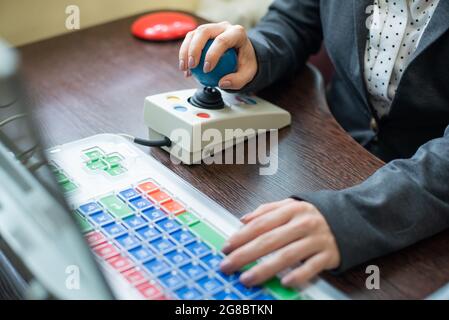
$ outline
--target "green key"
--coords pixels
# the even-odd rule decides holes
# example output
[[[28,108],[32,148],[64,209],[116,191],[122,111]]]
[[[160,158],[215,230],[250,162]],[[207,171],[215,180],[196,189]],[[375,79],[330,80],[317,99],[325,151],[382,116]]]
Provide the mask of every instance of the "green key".
[[[283,287],[279,279],[277,277],[270,280],[264,284],[264,288],[265,287],[277,298],[281,300],[290,300],[301,299],[300,294],[295,290]]]
[[[74,191],[78,188],[76,184],[71,181],[68,180],[68,181],[60,185],[65,193],[73,192]]]
[[[100,199],[101,204],[113,215],[117,218],[123,218],[129,216],[133,213],[132,209],[117,197],[115,195],[111,195]]]
[[[109,175],[113,177],[118,176],[125,173],[126,171],[126,169],[122,166],[118,165],[118,166],[111,168],[105,170],[105,172],[109,174]]]
[[[49,166],[48,166],[50,170],[54,173],[56,173],[60,170],[53,164],[49,164]]]
[[[74,215],[77,222],[80,228],[82,233],[86,233],[92,231],[93,229],[93,227],[83,218],[78,214],[75,213]]]
[[[90,159],[91,160],[97,160],[104,157],[104,154],[102,150],[98,148],[93,148],[84,152],[84,155]]]
[[[69,181],[68,177],[63,173],[61,172],[57,172],[56,174],[55,172],[55,177],[58,184],[64,184]]]
[[[210,244],[217,250],[221,250],[225,242],[225,238],[205,223],[201,222],[199,222],[192,226],[191,225],[191,229],[199,235],[202,239],[206,241]]]
[[[194,214],[190,212],[185,212],[185,213],[178,215],[177,218],[184,224],[188,226],[191,226],[196,223],[199,222],[199,218]]]
[[[92,160],[88,161],[86,165],[88,168],[89,169],[93,171],[100,170],[104,170],[108,169],[108,164],[102,159],[98,159],[96,160]]]
[[[112,154],[103,159],[111,166],[109,167],[114,167],[119,166],[122,161],[123,161],[122,157],[117,154]]]

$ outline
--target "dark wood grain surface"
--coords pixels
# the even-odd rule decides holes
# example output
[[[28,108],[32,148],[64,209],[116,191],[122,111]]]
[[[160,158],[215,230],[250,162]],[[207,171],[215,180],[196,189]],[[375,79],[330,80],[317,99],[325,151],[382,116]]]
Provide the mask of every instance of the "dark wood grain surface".
[[[44,137],[50,145],[60,144],[103,132],[114,133],[127,133],[137,136],[146,137],[147,132],[143,122],[143,101],[146,96],[163,92],[196,87],[194,80],[184,78],[177,68],[179,42],[159,43],[149,43],[140,41],[130,36],[129,29],[134,17],[132,17],[21,47],[23,70],[31,97],[35,104],[37,119]],[[261,96],[291,112],[293,119],[292,126],[279,133],[279,170],[274,176],[260,176],[258,165],[199,165],[190,167],[172,164],[164,151],[154,149],[149,152],[169,168],[237,216],[241,216],[264,202],[282,199],[299,192],[327,189],[342,189],[361,182],[384,164],[354,142],[339,126],[327,110],[321,78],[314,69],[307,67],[293,79],[287,80],[262,92]],[[423,298],[449,279],[449,257],[447,253],[449,234],[445,233],[415,245],[407,249],[372,262],[381,268],[381,290],[368,291],[365,287],[365,266],[358,267],[338,277],[323,275],[333,284],[354,298],[382,299],[391,298]]]

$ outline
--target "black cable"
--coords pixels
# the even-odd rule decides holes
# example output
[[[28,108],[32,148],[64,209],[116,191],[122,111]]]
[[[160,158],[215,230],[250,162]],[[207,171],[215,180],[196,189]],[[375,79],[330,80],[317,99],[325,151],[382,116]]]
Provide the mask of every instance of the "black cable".
[[[134,138],[133,141],[134,143],[145,146],[150,147],[170,147],[172,144],[171,140],[169,138],[165,137],[161,140],[147,140],[139,138]]]

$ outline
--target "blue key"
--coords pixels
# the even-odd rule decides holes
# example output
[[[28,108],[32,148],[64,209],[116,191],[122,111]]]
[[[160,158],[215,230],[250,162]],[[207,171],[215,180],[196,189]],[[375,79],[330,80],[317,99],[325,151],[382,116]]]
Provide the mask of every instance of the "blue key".
[[[198,285],[207,292],[209,293],[213,293],[219,290],[223,289],[223,285],[221,281],[220,281],[216,278],[208,276],[202,278],[197,281]]]
[[[227,282],[232,283],[238,281],[241,274],[240,272],[236,272],[232,274],[229,275],[224,273],[221,271],[216,271],[219,276],[224,280]]]
[[[183,245],[191,242],[195,240],[196,240],[196,238],[191,232],[184,230],[180,230],[173,232],[171,235],[176,241]]]
[[[185,280],[181,275],[177,273],[172,272],[163,275],[159,277],[160,282],[166,287],[170,289],[174,289],[179,287],[183,285]]]
[[[184,287],[175,291],[176,295],[182,300],[202,300],[203,298],[202,294],[196,289],[194,288]]]
[[[207,254],[211,252],[211,250],[205,243],[201,242],[196,242],[186,245],[186,247],[190,252],[196,256],[201,256]]]
[[[175,250],[165,254],[165,256],[169,261],[175,265],[179,265],[178,266],[186,263],[190,261],[190,257],[185,253],[181,251]]]
[[[149,221],[153,221],[166,217],[166,215],[163,211],[156,209],[153,207],[154,208],[147,209],[142,211],[142,213]]]
[[[138,244],[139,246],[139,240],[134,236],[127,234],[126,234],[116,238],[116,240],[123,248],[127,250],[136,247]]]
[[[191,263],[188,264],[183,266],[180,269],[190,278],[197,279],[195,278],[201,277],[207,273],[206,269],[199,265]]]
[[[151,225],[144,227],[136,230],[136,231],[140,238],[141,238],[144,240],[150,240],[161,235],[161,232],[154,226]]]
[[[110,224],[103,227],[103,228],[106,233],[112,237],[116,237],[126,232],[126,229],[121,225],[116,223],[112,223]]]
[[[233,292],[219,291],[221,292],[219,292],[212,297],[217,300],[241,300],[239,296]]]
[[[78,210],[82,215],[87,216],[97,212],[101,211],[101,208],[98,203],[92,202],[80,206]]]
[[[153,207],[153,204],[148,200],[144,198],[137,198],[135,199],[130,201],[131,205],[135,208],[139,210],[144,210]]]
[[[168,251],[174,249],[175,247],[175,243],[172,241],[168,239],[162,237],[151,241],[150,242],[150,243],[157,251],[162,252]]]
[[[154,255],[151,250],[145,247],[140,246],[134,249],[130,250],[129,249],[129,253],[137,260],[141,262],[149,260],[149,259],[154,257]]]
[[[221,256],[214,254],[210,254],[206,256],[205,256],[200,259],[202,261],[212,269],[214,269],[214,270],[218,268],[220,264],[223,259]]]
[[[141,227],[147,224],[146,220],[139,216],[134,215],[123,219],[124,222],[129,228],[134,229]]]
[[[273,296],[267,293],[266,293],[262,292],[264,293],[259,294],[252,299],[254,300],[276,300]]]
[[[258,293],[262,290],[262,288],[258,286],[250,287],[249,288],[242,284],[242,283],[239,282],[234,285],[234,288],[244,296],[246,297],[250,297]]]
[[[102,211],[101,211],[91,215],[90,218],[95,224],[102,226],[110,223],[114,221],[114,219],[108,214]]]
[[[166,218],[167,219],[160,220],[155,223],[163,230],[168,233],[170,233],[179,229],[180,227],[181,229],[181,224],[179,223],[175,220]]]
[[[164,261],[156,259],[154,259],[145,263],[144,266],[148,271],[155,275],[162,274],[167,272],[171,270],[171,268],[168,263],[167,263]]]
[[[119,193],[119,196],[124,200],[129,200],[134,199],[140,196],[140,195],[135,189],[131,188],[124,190]]]

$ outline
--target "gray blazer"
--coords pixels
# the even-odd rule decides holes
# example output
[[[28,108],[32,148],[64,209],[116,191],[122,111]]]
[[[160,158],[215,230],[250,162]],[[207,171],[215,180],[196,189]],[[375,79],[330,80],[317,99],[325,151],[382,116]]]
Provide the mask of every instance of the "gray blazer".
[[[404,73],[388,116],[381,119],[377,118],[369,101],[363,77],[363,58],[368,30],[365,23],[368,18],[367,8],[374,0],[277,0],[271,6],[268,13],[254,29],[249,31],[250,38],[255,48],[259,64],[259,70],[254,80],[242,90],[247,91],[256,91],[278,80],[295,72],[305,64],[309,56],[318,51],[323,41],[334,64],[336,71],[328,97],[331,110],[338,121],[354,138],[379,157],[390,162],[361,184],[345,190],[335,191],[326,190],[295,196],[317,206],[327,220],[337,240],[342,260],[338,272],[371,259],[405,247],[441,231],[449,227],[449,1],[440,1],[432,19],[426,30],[410,65]],[[378,122],[378,129],[374,133],[370,126],[373,118]]]

